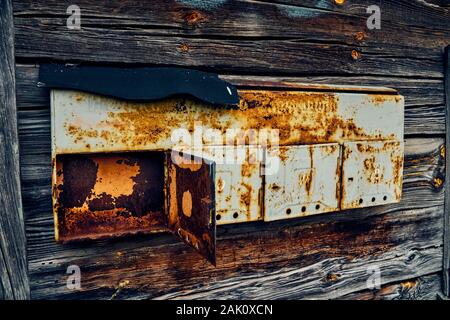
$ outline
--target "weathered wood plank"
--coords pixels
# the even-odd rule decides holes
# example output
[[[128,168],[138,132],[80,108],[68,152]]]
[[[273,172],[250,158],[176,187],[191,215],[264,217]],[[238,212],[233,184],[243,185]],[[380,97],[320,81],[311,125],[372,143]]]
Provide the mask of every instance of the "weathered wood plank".
[[[354,293],[341,297],[341,299],[348,300],[437,300],[437,295],[441,289],[442,276],[441,273],[438,273],[429,275],[383,286],[379,289],[371,290],[366,290]]]
[[[29,298],[29,284],[27,272],[26,245],[21,199],[19,157],[19,144],[18,137],[15,92],[15,77],[14,42],[12,4],[10,0],[2,0],[0,4],[0,299],[24,299]]]
[[[67,30],[65,10],[70,2],[39,2],[19,1],[16,10],[16,41],[17,55],[22,58],[49,58],[66,61],[88,61],[142,64],[143,63],[193,66],[229,72],[301,74],[379,74],[430,77],[443,77],[441,48],[449,43],[450,28],[444,23],[447,13],[446,9],[431,9],[416,1],[413,7],[420,7],[436,25],[420,23],[424,19],[421,11],[408,10],[408,16],[399,4],[391,3],[392,10],[398,9],[395,19],[385,21],[381,30],[369,32],[366,27],[366,0],[344,9],[350,11],[299,7],[256,1],[238,1],[214,8],[193,8],[174,1],[154,1],[138,5],[132,1],[103,4],[79,3],[82,13],[82,30]],[[360,11],[358,16],[350,10]],[[414,44],[409,40],[414,37]]]
[[[379,267],[382,275],[381,280],[382,284],[406,279],[440,271],[442,262],[442,206],[432,208],[389,213],[364,219],[356,216],[346,221],[322,221],[322,223],[281,225],[275,228],[231,235],[221,234],[218,243],[218,268],[209,267],[193,252],[163,236],[143,241],[140,246],[127,246],[125,242],[103,243],[110,250],[95,250],[99,245],[92,244],[88,247],[63,251],[47,258],[31,262],[34,298],[71,298],[75,297],[92,298],[108,298],[114,293],[120,282],[128,281],[127,287],[123,289],[120,298],[228,298],[266,299],[283,298],[334,298],[367,288],[368,267]],[[69,291],[65,286],[66,278],[65,270],[70,265],[79,265],[82,273],[82,289],[78,292]]]
[[[366,29],[368,15],[365,9],[374,3],[367,0],[351,1],[342,6],[330,1],[260,1],[238,0],[230,2],[214,3],[182,1],[152,1],[136,5],[135,0],[119,1],[97,1],[93,3],[86,0],[81,0],[76,3],[81,9],[83,26],[90,28],[116,28],[137,31],[145,29],[147,35],[222,37],[226,36],[239,37],[291,38],[316,41],[334,39],[338,42],[350,44],[382,43],[411,45],[405,34],[413,36],[423,49],[438,46],[436,42],[440,35],[439,31],[449,32],[449,28],[446,17],[448,10],[440,8],[429,8],[421,1],[384,1],[378,4],[383,12],[383,28],[373,33]],[[65,25],[67,17],[66,8],[73,3],[69,1],[39,1],[20,0],[15,3],[15,18],[35,19],[38,23],[56,27]],[[363,39],[354,36],[361,31],[365,34]],[[431,37],[424,31],[428,29],[437,37]]]
[[[450,296],[450,179],[446,179],[445,186],[445,204],[444,227],[444,253],[443,276],[443,290],[444,294],[448,297]],[[450,47],[447,47],[446,54],[446,66],[445,64],[446,72],[445,82],[446,96],[446,169],[447,178],[449,174],[450,162]]]

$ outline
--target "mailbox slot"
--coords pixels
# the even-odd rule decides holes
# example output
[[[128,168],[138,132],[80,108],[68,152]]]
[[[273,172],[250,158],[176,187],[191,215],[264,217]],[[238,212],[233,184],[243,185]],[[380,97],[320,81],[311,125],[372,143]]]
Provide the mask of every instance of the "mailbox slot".
[[[164,163],[165,159],[164,153],[152,152],[132,152],[134,153],[80,154],[57,155],[54,170],[54,203],[56,223],[56,239],[62,241],[104,238],[129,234],[158,232],[164,230],[166,219],[164,211]]]
[[[268,154],[272,153],[272,157],[279,153],[280,162],[278,171],[265,177],[265,187],[264,206],[265,210],[264,221],[270,221],[300,217],[339,210],[340,176],[340,144],[326,144],[324,145],[294,146],[281,147],[277,149],[268,149]]]
[[[217,225],[229,224],[256,221],[263,219],[261,202],[262,194],[262,185],[261,166],[264,154],[264,149],[253,146],[211,146],[203,148],[201,156],[207,159],[214,161],[216,165],[215,178],[216,219]]]
[[[402,190],[403,166],[404,159],[403,158],[404,146],[403,142],[397,141],[367,141],[363,142],[352,142],[344,143],[343,148],[342,181],[342,192],[341,209],[348,209],[373,206],[399,202],[401,198]]]

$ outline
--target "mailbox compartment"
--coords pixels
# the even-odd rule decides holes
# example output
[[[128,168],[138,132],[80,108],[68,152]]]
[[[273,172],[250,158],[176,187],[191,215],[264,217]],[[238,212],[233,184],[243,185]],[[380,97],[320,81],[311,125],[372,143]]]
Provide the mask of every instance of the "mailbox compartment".
[[[264,221],[270,221],[300,217],[339,210],[340,184],[340,144],[325,144],[323,145],[295,146],[282,147],[275,149],[268,149],[267,154],[274,158],[278,153],[280,161],[278,170],[272,174],[265,176],[264,215]]]
[[[56,224],[56,240],[65,241],[88,239],[95,239],[128,234],[157,232],[163,230],[166,223],[164,197],[164,170],[165,160],[164,153],[150,152],[134,152],[136,153],[80,154],[57,155],[55,169],[54,201]]]
[[[403,163],[404,143],[399,141],[365,141],[363,142],[344,142],[343,149],[342,180],[342,190],[341,209],[348,209],[371,206],[400,202],[402,191]]]
[[[262,210],[261,205],[262,191],[262,184],[261,167],[264,149],[252,146],[212,146],[203,148],[202,157],[212,160],[216,163],[215,179],[216,193],[215,191],[216,207],[216,221],[218,225],[255,221],[262,219]]]

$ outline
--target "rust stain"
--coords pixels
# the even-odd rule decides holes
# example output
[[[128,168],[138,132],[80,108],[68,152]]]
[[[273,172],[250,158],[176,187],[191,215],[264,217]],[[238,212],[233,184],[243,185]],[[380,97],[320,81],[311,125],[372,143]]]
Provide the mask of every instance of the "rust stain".
[[[187,43],[183,43],[178,46],[178,50],[182,53],[188,53],[190,51],[190,47]]]
[[[126,163],[124,159],[119,157],[109,157],[107,158],[92,158],[97,167],[97,177],[92,196],[99,196],[104,193],[109,195],[112,197],[118,197],[122,195],[128,196],[132,194],[135,183],[133,179],[140,173],[140,169],[137,163]]]
[[[169,188],[169,200],[170,204],[168,214],[168,221],[169,225],[176,225],[178,222],[178,202],[176,201],[177,197],[177,171],[175,167],[176,166],[169,166],[168,170]]]
[[[247,214],[247,218],[250,219],[251,207],[250,209],[251,203],[252,196],[251,198],[253,188],[252,187],[250,184],[242,183],[242,186],[244,190],[241,190],[240,195],[240,205],[246,210],[244,210]]]
[[[186,22],[190,25],[195,26],[207,20],[206,16],[199,11],[195,10],[185,16],[185,18]]]
[[[135,103],[108,99],[107,103],[121,112],[108,112],[108,118],[99,122],[98,127],[86,129],[75,123],[66,124],[65,128],[68,135],[76,142],[88,143],[87,138],[97,138],[100,143],[111,145],[122,144],[126,150],[132,150],[150,145],[165,145],[170,140],[173,128],[184,128],[192,132],[195,123],[199,122],[210,128],[219,130],[224,138],[228,129],[237,127],[243,129],[252,128],[253,132],[268,129],[279,129],[280,145],[313,144],[332,142],[341,142],[345,140],[375,140],[381,137],[371,134],[356,125],[354,119],[344,119],[338,113],[338,96],[332,93],[313,93],[281,91],[247,91],[243,90],[239,92],[241,98],[240,107],[235,109],[217,108],[184,99],[167,99],[163,101],[151,103]],[[222,141],[224,145],[234,145],[250,141],[254,143],[255,139],[251,131],[243,135],[232,135]],[[101,103],[106,98],[95,96],[94,101]]]
[[[271,189],[275,191],[279,191],[281,188],[279,185],[275,184],[271,184],[270,187]]]
[[[410,290],[416,287],[417,285],[417,281],[406,281],[401,283],[401,286],[403,289]]]
[[[224,189],[225,183],[219,176],[217,183],[217,191],[218,193],[222,193]]]
[[[189,190],[183,193],[182,200],[182,211],[185,216],[190,217],[191,217],[192,213],[192,196]]]
[[[356,41],[361,42],[363,42],[367,37],[366,33],[365,33],[361,31],[362,32],[357,32],[354,37]]]

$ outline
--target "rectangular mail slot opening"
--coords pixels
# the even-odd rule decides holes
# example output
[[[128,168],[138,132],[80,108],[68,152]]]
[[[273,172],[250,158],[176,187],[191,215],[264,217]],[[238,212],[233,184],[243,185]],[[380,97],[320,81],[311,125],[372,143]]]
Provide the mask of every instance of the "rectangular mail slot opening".
[[[129,234],[157,232],[163,230],[166,223],[166,216],[164,210],[164,189],[165,179],[164,175],[165,155],[161,152],[130,152],[126,153],[63,154],[56,156],[55,173],[55,211],[57,220],[56,233],[57,240],[64,241],[87,239],[95,239]]]
[[[185,154],[179,154],[178,158],[172,156],[170,152],[128,152],[114,153],[66,154],[56,154],[53,170],[53,191],[56,240],[62,242],[111,238],[135,234],[146,234],[169,231],[206,257],[211,263],[215,264],[215,211],[214,162]]]

